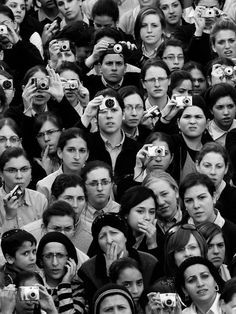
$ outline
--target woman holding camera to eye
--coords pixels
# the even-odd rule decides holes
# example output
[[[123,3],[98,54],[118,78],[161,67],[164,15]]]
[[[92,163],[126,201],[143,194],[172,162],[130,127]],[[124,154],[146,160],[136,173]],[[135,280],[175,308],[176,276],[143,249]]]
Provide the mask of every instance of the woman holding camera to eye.
[[[236,81],[236,76],[235,65],[233,61],[229,58],[224,57],[220,57],[213,60],[208,64],[206,72],[207,80],[209,86],[213,86],[214,85],[222,82],[227,83],[233,86],[234,88]]]

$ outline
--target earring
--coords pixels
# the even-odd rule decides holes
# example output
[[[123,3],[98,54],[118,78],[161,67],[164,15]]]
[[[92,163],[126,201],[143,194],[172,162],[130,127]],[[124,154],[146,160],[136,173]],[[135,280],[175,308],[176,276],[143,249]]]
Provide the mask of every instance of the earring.
[[[218,284],[216,284],[215,289],[216,293],[217,292],[219,291],[219,287]]]

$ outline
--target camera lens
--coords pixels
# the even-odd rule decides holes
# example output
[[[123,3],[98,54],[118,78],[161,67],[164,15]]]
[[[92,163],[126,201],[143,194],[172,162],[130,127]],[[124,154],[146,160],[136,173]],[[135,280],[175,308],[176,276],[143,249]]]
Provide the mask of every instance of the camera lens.
[[[167,306],[171,306],[172,304],[172,300],[170,299],[166,299],[166,302],[165,302]]]
[[[2,82],[4,83],[2,85],[4,89],[10,89],[12,86],[12,84],[10,80],[6,80]]]
[[[105,106],[108,108],[110,108],[114,107],[115,103],[113,99],[107,99],[105,102]]]
[[[188,105],[190,102],[190,100],[187,96],[185,99],[184,97],[183,103],[184,105]]]
[[[113,49],[115,53],[121,53],[123,49],[121,44],[117,44],[113,46],[115,47]]]
[[[231,76],[233,73],[233,69],[230,67],[226,67],[224,71],[227,76]]]

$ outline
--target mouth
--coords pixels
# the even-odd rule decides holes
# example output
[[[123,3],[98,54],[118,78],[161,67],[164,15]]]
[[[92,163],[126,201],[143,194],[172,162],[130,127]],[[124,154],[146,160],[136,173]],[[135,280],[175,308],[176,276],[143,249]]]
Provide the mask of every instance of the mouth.
[[[96,196],[99,198],[104,198],[106,196],[103,194],[97,194]]]
[[[202,289],[196,292],[198,293],[196,294],[201,295],[206,295],[208,291],[207,289]]]
[[[225,51],[224,50],[224,54],[228,56],[232,55],[233,51],[229,50]]]

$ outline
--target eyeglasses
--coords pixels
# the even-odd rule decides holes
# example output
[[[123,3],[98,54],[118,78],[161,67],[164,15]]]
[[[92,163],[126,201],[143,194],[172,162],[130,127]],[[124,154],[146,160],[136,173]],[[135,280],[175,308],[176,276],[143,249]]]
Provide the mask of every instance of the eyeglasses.
[[[106,186],[110,184],[111,182],[112,181],[107,179],[103,179],[99,181],[97,181],[95,180],[84,184],[87,185],[88,185],[92,187],[98,187],[99,185]]]
[[[160,83],[162,83],[168,79],[168,77],[158,77],[154,78],[155,77],[148,79],[147,79],[143,81],[150,85],[154,85],[156,82],[157,81]]]
[[[52,252],[44,254],[43,253],[42,257],[47,260],[53,260],[53,259],[55,256],[57,260],[63,260],[67,258],[68,256],[68,254],[58,253],[50,253]]]
[[[62,232],[69,233],[73,231],[74,230],[74,226],[63,227],[57,226],[53,226],[55,227],[48,227],[48,231],[49,230],[57,232]]]
[[[125,105],[125,111],[130,112],[132,112],[134,110],[138,112],[140,112],[144,110],[144,109],[143,105],[138,105],[134,106],[130,105]]]
[[[51,136],[55,133],[60,132],[60,130],[58,129],[54,129],[56,130],[50,129],[52,130],[48,130],[44,132],[40,132],[35,136],[39,139],[45,137],[46,135],[50,137]]]
[[[172,61],[172,62],[176,60],[177,59],[179,61],[183,61],[184,60],[184,56],[182,55],[174,56],[176,55],[168,55],[162,58],[165,60]]]
[[[4,169],[2,170],[6,172],[7,172],[11,174],[17,174],[19,170],[21,173],[26,173],[31,170],[31,167],[26,166],[24,167],[23,167],[19,169],[11,167]]]
[[[6,144],[7,140],[8,141],[12,144],[15,144],[20,142],[20,138],[18,136],[14,136],[8,137],[8,138],[4,136],[0,136],[0,144]]]

